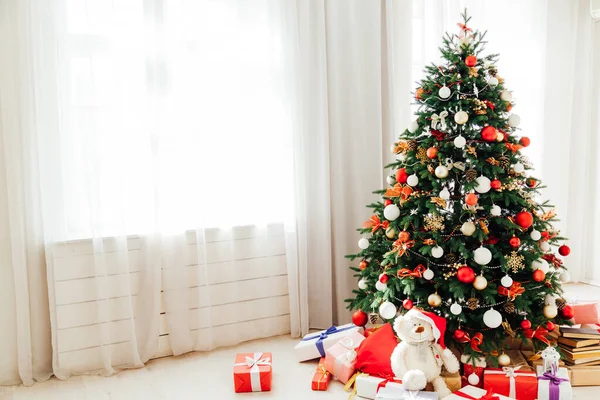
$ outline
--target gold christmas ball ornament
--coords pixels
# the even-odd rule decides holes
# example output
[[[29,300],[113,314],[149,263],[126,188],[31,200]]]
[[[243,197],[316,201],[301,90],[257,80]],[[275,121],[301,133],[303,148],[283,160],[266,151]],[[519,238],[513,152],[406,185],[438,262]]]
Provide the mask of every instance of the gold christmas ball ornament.
[[[470,221],[466,221],[468,222],[463,223],[460,229],[461,232],[466,236],[472,236],[475,232],[476,231],[476,227],[474,223]]]
[[[543,309],[543,314],[546,318],[551,319],[556,317],[558,313],[558,308],[554,305],[545,305]]]
[[[458,111],[454,116],[454,119],[456,123],[460,125],[465,124],[468,120],[468,114],[464,111],[460,110],[462,111]]]
[[[438,307],[442,302],[442,298],[436,293],[432,293],[434,294],[429,295],[428,300],[428,304],[432,307]]]
[[[397,233],[394,227],[388,227],[385,232],[386,236],[390,239],[394,239]]]
[[[511,361],[509,356],[506,354],[504,353],[498,356],[498,362],[500,366],[507,366],[509,365]]]
[[[440,165],[436,167],[435,172],[435,176],[439,178],[445,178],[447,177],[449,172],[447,167],[443,166],[444,165]]]
[[[486,278],[484,276],[480,275],[481,276],[477,276],[473,282],[473,287],[477,290],[484,290],[487,286],[488,282]]]

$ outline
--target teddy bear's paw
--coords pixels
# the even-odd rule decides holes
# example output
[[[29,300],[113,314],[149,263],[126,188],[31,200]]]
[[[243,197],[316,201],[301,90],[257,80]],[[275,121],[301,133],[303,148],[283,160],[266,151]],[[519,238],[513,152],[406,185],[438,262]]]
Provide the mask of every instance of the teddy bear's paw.
[[[427,383],[427,379],[425,375],[422,371],[418,370],[408,370],[402,378],[402,381],[405,389],[408,390],[415,391],[422,390],[426,387]]]

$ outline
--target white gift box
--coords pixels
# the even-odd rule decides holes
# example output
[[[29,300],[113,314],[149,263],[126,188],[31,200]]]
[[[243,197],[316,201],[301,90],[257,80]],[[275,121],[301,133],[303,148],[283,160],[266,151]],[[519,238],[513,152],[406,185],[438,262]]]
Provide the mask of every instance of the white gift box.
[[[356,326],[353,324],[348,324],[337,327],[333,326],[326,330],[306,335],[294,348],[296,356],[299,362],[325,357],[325,351],[336,343],[342,338],[354,332],[363,333],[363,328]]]
[[[438,396],[436,392],[416,391],[408,391],[401,388],[395,387],[387,386],[380,389],[376,395],[375,400],[437,400]]]
[[[385,384],[385,387],[393,387],[403,389],[403,385],[400,383],[400,379],[398,382],[391,381],[384,378],[379,377],[366,374],[361,374],[356,377],[355,383],[356,393],[360,397],[370,399],[375,399],[379,388]]]
[[[465,397],[461,396],[455,393],[461,392],[474,398],[478,399],[486,395],[487,391],[483,389],[473,386],[468,385],[462,388],[457,392],[443,398],[442,400],[465,400]],[[494,395],[501,400],[515,400],[508,397],[500,395]]]
[[[572,400],[572,388],[570,383],[567,369],[563,367],[556,369],[556,373],[554,374],[556,377],[566,379],[566,381],[554,381],[553,383],[549,372],[545,375],[551,379],[543,379],[544,373],[544,366],[537,366],[538,384],[538,400]],[[551,385],[556,385],[555,393],[551,398],[550,393],[550,389]]]

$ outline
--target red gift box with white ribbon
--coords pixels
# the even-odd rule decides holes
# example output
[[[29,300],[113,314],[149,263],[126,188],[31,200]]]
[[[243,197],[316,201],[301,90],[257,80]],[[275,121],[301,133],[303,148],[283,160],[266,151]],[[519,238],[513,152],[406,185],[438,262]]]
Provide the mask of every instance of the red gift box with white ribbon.
[[[270,391],[272,379],[272,354],[267,352],[265,353],[240,353],[236,354],[236,361],[234,365],[234,384],[236,393],[247,392],[251,392]]]
[[[484,390],[491,390],[495,393],[517,399],[522,400],[534,400],[537,398],[538,386],[537,377],[535,372],[528,370],[521,370],[521,366],[516,367],[488,368],[484,371]]]

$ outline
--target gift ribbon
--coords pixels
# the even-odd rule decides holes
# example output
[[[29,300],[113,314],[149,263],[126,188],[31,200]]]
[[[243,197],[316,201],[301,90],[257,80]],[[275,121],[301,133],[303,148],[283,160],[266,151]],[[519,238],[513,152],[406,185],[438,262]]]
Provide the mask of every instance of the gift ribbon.
[[[381,221],[377,215],[373,215],[369,220],[363,223],[362,227],[366,229],[367,228],[372,228],[371,232],[374,233],[380,228],[387,229],[389,225],[389,221],[386,220],[382,222]]]
[[[513,300],[519,295],[523,294],[525,292],[525,288],[523,288],[519,282],[514,282],[508,289],[503,286],[499,286],[498,289],[498,293],[503,296],[506,296]]]
[[[543,375],[538,377],[538,380],[545,380],[549,381],[549,400],[559,400],[560,396],[560,385],[562,382],[566,382],[570,381],[566,378],[561,378],[556,375],[557,371],[557,367],[553,365],[552,372],[545,372]]]
[[[382,377],[385,379],[380,382],[379,383],[376,389],[376,393],[378,393],[381,388],[386,387],[387,384],[391,382],[396,383],[402,384],[402,380],[395,379],[395,377]]]
[[[491,370],[489,369],[485,370],[485,374],[502,374],[509,378],[509,395],[508,397],[512,398],[516,398],[516,376],[535,376],[535,373],[531,372],[517,372],[523,365],[519,365],[515,367],[504,367],[500,370]]]
[[[325,383],[329,380],[327,379],[330,373],[325,368],[324,364],[319,364],[317,368],[317,374],[321,374],[321,377],[318,379],[317,384],[317,390],[321,390],[320,385],[324,379]]]
[[[456,168],[464,172],[466,168],[464,162],[454,162],[452,159],[448,158],[444,161],[446,162],[446,166],[450,171],[452,168]]]
[[[239,363],[235,363],[234,366],[244,366],[250,368],[250,373],[251,387],[253,392],[258,392],[262,390],[260,379],[260,371],[259,366],[266,366],[271,365],[270,357],[261,358],[264,353],[254,353],[252,357],[245,356],[245,362]]]
[[[445,120],[447,116],[448,118],[448,111],[444,110],[438,114],[435,113],[431,115],[431,127],[432,129],[436,129],[439,123],[439,127],[443,130],[447,129],[446,121]]]
[[[319,352],[322,357],[325,357],[325,351],[324,347],[323,342],[329,335],[340,332],[355,328],[355,325],[350,325],[344,328],[337,328],[336,326],[332,326],[326,330],[317,334],[310,336],[304,337],[301,341],[311,341],[317,339],[315,345]]]
[[[540,326],[538,326],[538,327],[535,331],[533,337],[541,341],[547,345],[550,345],[550,343],[546,336],[548,334],[548,330],[547,329]]]
[[[460,397],[467,399],[474,400],[500,400],[500,398],[490,389],[481,397],[474,397],[461,391],[454,392],[453,394]]]
[[[339,344],[347,349],[347,351],[337,356],[335,360],[334,367],[334,376],[339,376],[341,372],[341,368],[343,367],[345,362],[351,363],[355,361],[357,354],[355,350],[354,350],[357,346],[354,345],[354,341],[350,338],[344,338],[338,342]]]
[[[420,278],[422,278],[423,274],[426,270],[425,266],[421,264],[420,264],[412,270],[408,268],[404,268],[400,269],[397,273],[398,277],[406,277],[410,276]]]

